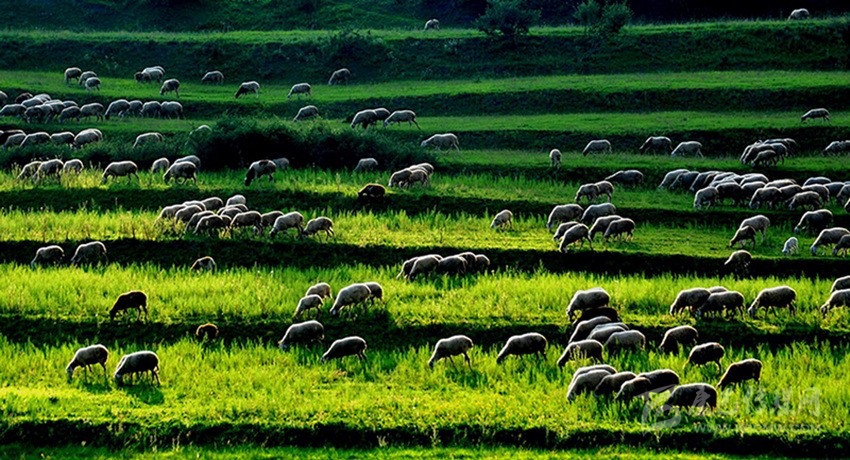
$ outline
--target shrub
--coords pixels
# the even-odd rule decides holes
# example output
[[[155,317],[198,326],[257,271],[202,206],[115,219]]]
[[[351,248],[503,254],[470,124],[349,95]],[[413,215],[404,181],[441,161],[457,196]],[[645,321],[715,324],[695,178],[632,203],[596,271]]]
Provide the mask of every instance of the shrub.
[[[537,23],[540,19],[540,12],[536,10],[531,10],[523,6],[520,0],[489,0],[487,9],[483,15],[476,20],[475,25],[478,29],[490,36],[501,36],[507,38],[513,38],[519,35],[528,34],[530,27]]]
[[[629,22],[633,15],[632,11],[627,4],[620,2],[608,2],[603,0],[603,4],[596,0],[588,0],[578,5],[573,16],[577,21],[581,25],[590,33],[606,36],[610,36],[618,34],[625,25]]]

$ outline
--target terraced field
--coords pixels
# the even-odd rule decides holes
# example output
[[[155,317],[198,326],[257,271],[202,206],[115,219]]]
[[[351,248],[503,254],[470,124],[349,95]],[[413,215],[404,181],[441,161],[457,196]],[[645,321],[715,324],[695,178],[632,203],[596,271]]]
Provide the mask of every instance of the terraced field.
[[[804,210],[752,208],[725,203],[695,211],[693,191],[657,189],[666,172],[679,168],[765,174],[771,179],[825,176],[838,183],[850,180],[845,157],[821,155],[830,141],[850,138],[847,47],[845,17],[792,24],[769,21],[637,26],[582,60],[565,57],[586,43],[581,28],[541,28],[513,46],[497,44],[466,28],[430,34],[396,29],[336,36],[332,31],[202,33],[2,31],[9,44],[0,54],[14,64],[0,71],[0,88],[12,98],[24,90],[82,103],[175,99],[130,79],[136,67],[161,62],[180,82],[185,119],[118,117],[101,121],[28,123],[18,118],[0,118],[0,129],[55,132],[99,128],[105,141],[79,149],[53,145],[9,148],[0,154],[0,339],[0,457],[89,458],[161,454],[175,458],[350,457],[554,458],[560,455],[632,457],[721,458],[739,455],[841,456],[850,436],[847,352],[850,314],[846,307],[820,314],[835,279],[848,274],[847,260],[826,247],[811,255],[816,233],[793,231]],[[604,362],[620,370],[674,369],[684,383],[718,383],[722,374],[715,366],[686,366],[690,345],[668,355],[657,348],[667,328],[688,323],[699,330],[700,342],[718,342],[726,347],[722,367],[751,356],[764,362],[761,380],[721,390],[716,411],[684,410],[661,414],[667,393],[629,402],[587,395],[566,401],[573,372],[590,360],[556,364],[574,329],[565,309],[576,290],[604,287],[623,322],[648,338],[643,350],[605,354]],[[629,168],[643,172],[643,184],[616,187],[611,203],[638,225],[631,240],[604,240],[561,252],[545,225],[552,206],[574,202],[579,186]],[[269,228],[200,235],[158,214],[163,206],[214,196],[245,195],[249,209],[330,217],[336,237],[269,236]],[[383,285],[384,298],[341,318],[322,308],[325,342],[283,351],[276,345],[295,318],[295,308],[307,287],[327,281],[335,294],[351,283],[374,281]],[[716,285],[741,292],[748,307],[763,288],[787,284],[795,290],[797,311],[705,318],[668,313],[679,290]],[[489,256],[488,270],[460,275],[435,274],[409,281],[398,275],[406,258],[432,253],[447,256],[464,250]],[[739,221],[760,213],[772,220],[765,239],[748,248],[754,259],[742,277],[724,265]],[[347,86],[325,86],[329,66],[341,66],[325,53],[335,39],[393,53],[397,60],[350,58],[356,79]],[[147,348],[159,354],[161,386],[141,380],[118,388],[110,375],[123,354]],[[778,166],[757,169],[737,161],[745,146],[766,138],[795,138],[799,149]],[[393,171],[423,161],[435,165],[429,187],[390,188],[383,199],[357,198],[366,183],[386,184]],[[355,130],[347,126],[356,111],[373,107],[416,110],[419,125]],[[83,159],[83,173],[39,181],[16,179],[26,162],[54,157]],[[148,169],[155,158],[201,157],[197,183],[167,185]],[[650,134],[702,142],[705,158],[679,158],[637,150]],[[545,356],[512,358],[498,365],[495,358],[509,336],[534,331],[548,338]],[[471,367],[460,360],[426,365],[436,340],[456,334],[472,337]],[[97,342],[110,348],[106,376],[98,365],[67,380],[64,369],[78,347]],[[330,342],[353,334],[366,339],[368,360],[319,361]],[[110,321],[109,310],[120,292],[146,291],[149,319],[137,322],[134,311]],[[70,65],[98,69],[104,83],[99,93],[64,84],[60,71]],[[256,159],[288,157],[293,167],[245,187],[245,168]],[[106,244],[108,262],[88,267],[68,264],[77,245],[94,239]],[[135,160],[140,178],[101,181],[102,168],[112,160]],[[443,131],[459,135],[461,151],[419,149],[420,140]],[[60,244],[65,256],[57,266],[29,267],[37,247]],[[262,78],[260,97],[232,98],[239,80]],[[198,75],[216,65],[229,76],[223,86],[201,86]],[[614,153],[582,156],[584,144],[599,137],[611,140]],[[831,109],[831,123],[799,121],[805,110],[822,106]],[[193,333],[205,321],[219,325],[221,338],[200,343]],[[829,200],[833,226],[850,227],[845,203]],[[133,138],[149,130],[164,133],[164,142],[133,149]],[[322,118],[302,123],[290,122],[299,107],[316,104]],[[313,97],[286,99],[291,84],[311,80]],[[491,229],[491,219],[504,208],[515,214],[511,229]],[[189,269],[194,259],[214,256],[218,269],[204,274]],[[355,161],[368,155],[379,159],[378,170],[354,173]],[[800,254],[784,255],[782,244],[792,235],[799,239]],[[199,140],[188,133],[203,123],[213,127],[210,136]],[[564,153],[560,169],[551,167],[548,152],[555,147]],[[81,56],[79,61],[33,60],[34,56]]]

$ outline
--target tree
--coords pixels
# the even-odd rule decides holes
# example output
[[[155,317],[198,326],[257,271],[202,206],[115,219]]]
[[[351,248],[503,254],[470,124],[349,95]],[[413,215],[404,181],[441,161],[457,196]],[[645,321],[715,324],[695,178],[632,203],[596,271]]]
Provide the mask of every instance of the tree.
[[[521,0],[490,0],[485,13],[476,20],[475,25],[478,29],[490,36],[501,36],[507,38],[514,38],[519,35],[528,34],[529,28],[538,22],[540,18],[540,12],[536,10],[531,10],[524,8],[521,4]]]
[[[633,15],[632,11],[626,3],[617,1],[612,3],[607,0],[602,0],[602,3],[596,0],[587,0],[578,5],[574,14],[574,18],[590,33],[607,37],[617,35],[621,30],[631,19]]]

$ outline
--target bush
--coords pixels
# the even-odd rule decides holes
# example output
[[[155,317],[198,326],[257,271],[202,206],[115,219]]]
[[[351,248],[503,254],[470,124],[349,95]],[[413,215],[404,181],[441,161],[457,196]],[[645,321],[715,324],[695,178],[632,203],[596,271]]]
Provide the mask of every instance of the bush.
[[[490,36],[500,36],[508,38],[513,38],[519,35],[528,34],[529,28],[537,23],[540,19],[540,12],[536,10],[531,10],[526,8],[522,5],[520,0],[492,0],[488,2],[488,7],[484,14],[476,20],[475,25],[478,29]]]
[[[632,11],[626,3],[618,2],[607,2],[601,3],[596,0],[588,0],[578,5],[573,16],[577,21],[581,25],[590,33],[606,36],[610,36],[618,34],[621,30],[631,19],[633,15]]]

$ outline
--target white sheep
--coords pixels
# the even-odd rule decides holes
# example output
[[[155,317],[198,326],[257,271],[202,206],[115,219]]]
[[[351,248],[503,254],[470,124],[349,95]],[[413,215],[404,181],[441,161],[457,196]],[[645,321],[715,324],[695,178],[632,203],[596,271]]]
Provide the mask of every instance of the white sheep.
[[[754,380],[759,382],[763,365],[761,360],[751,358],[730,364],[720,380],[718,387],[722,390],[728,386],[749,380]]]
[[[203,211],[203,212],[195,214],[189,222],[186,228],[187,233],[192,228],[194,229],[193,233],[197,235],[205,232],[209,235],[214,234],[212,232],[225,230],[229,228],[232,220],[229,216],[223,215],[216,215],[209,211]],[[197,217],[197,222],[194,227],[192,227],[192,223]]]
[[[407,266],[407,263],[410,262],[410,268],[405,277],[408,280],[413,281],[418,275],[427,275],[435,271],[442,257],[435,255],[427,255],[418,257],[405,262],[402,273]]]
[[[165,101],[160,106],[160,115],[164,118],[170,119],[173,117],[179,119],[183,119],[183,106],[179,102],[173,101]]]
[[[649,392],[659,393],[670,390],[671,391],[680,383],[680,379],[677,373],[669,369],[659,369],[654,371],[640,373],[637,377],[642,377],[648,379],[650,382]]]
[[[376,299],[381,301],[383,304],[385,301],[383,298],[383,287],[377,282],[366,282],[365,285],[369,288],[370,292],[369,301],[373,304]]]
[[[679,386],[672,391],[670,396],[663,405],[662,410],[663,415],[666,416],[673,407],[701,407],[700,415],[702,415],[707,407],[715,410],[717,406],[717,392],[715,388],[710,385],[703,383],[694,383]]]
[[[95,241],[81,244],[76,248],[75,252],[70,261],[72,265],[92,264],[93,263],[107,262],[107,253],[105,245],[99,241]]]
[[[763,204],[767,205],[772,208],[777,202],[782,200],[782,194],[779,189],[780,188],[765,185],[764,187],[756,190],[751,199],[749,205],[750,209],[756,209]]]
[[[839,240],[834,247],[832,252],[834,256],[838,256],[840,253],[846,256],[850,247],[850,235],[843,235]]]
[[[633,378],[622,382],[615,396],[615,400],[622,401],[630,401],[637,397],[644,397],[648,402],[649,398],[648,394],[652,389],[652,381],[645,377],[641,376],[636,376]]]
[[[297,95],[300,101],[302,93],[308,96],[312,96],[312,92],[311,85],[307,83],[300,83],[292,86],[287,96],[287,99],[291,99],[292,95]]]
[[[569,385],[567,393],[567,400],[572,401],[579,395],[593,392],[600,384],[604,378],[613,375],[606,370],[600,369],[596,369],[584,373],[574,378]]]
[[[17,133],[8,137],[3,145],[4,149],[8,149],[8,148],[16,146],[20,146],[26,137],[26,134],[22,133]]]
[[[51,133],[50,138],[52,143],[60,145],[69,145],[73,144],[73,142],[75,135],[71,132],[66,131],[52,134]]]
[[[295,122],[317,117],[319,116],[319,112],[316,106],[312,105],[307,105],[309,106],[302,107],[297,113],[293,120]]]
[[[345,287],[339,291],[331,309],[330,312],[333,316],[337,316],[343,308],[349,307],[349,316],[354,307],[359,304],[362,305],[362,309],[365,313],[366,302],[371,296],[371,292],[367,285],[361,283],[357,283]]]
[[[358,125],[362,126],[365,131],[370,126],[375,126],[378,120],[378,114],[374,110],[368,109],[366,110],[362,110],[356,113],[351,122],[349,126],[353,129],[357,127]]]
[[[716,187],[707,187],[702,189],[701,189],[695,194],[694,203],[694,209],[700,209],[714,205],[717,201],[719,197],[719,193]]]
[[[596,326],[597,326],[613,322],[608,316],[599,316],[587,320],[581,321],[577,323],[572,334],[569,339],[568,343],[581,340],[587,339],[589,334],[593,331]]]
[[[390,116],[384,120],[383,125],[386,129],[391,123],[395,123],[399,125],[404,122],[408,122],[408,125],[416,125],[421,131],[421,128],[416,120],[416,114],[411,110],[397,110],[392,112]]]
[[[37,132],[26,135],[20,146],[25,147],[37,145],[50,143],[50,135],[45,132]]]
[[[736,244],[740,243],[742,249],[744,247],[747,241],[751,241],[754,248],[756,243],[756,230],[749,226],[745,226],[738,229],[733,237],[730,241],[728,247],[731,248]]]
[[[646,140],[639,149],[641,153],[652,150],[659,150],[665,153],[669,153],[673,150],[672,142],[668,137],[660,136],[655,137],[651,136],[646,139]]]
[[[551,166],[556,168],[560,168],[561,164],[562,156],[561,151],[557,149],[552,149],[549,154],[549,158],[550,160]]]
[[[153,351],[141,351],[133,353],[124,355],[119,362],[114,373],[114,378],[118,387],[123,385],[125,376],[140,373],[149,372],[151,377],[151,382],[161,383],[158,375],[159,367],[159,358]]]
[[[224,84],[224,76],[222,72],[215,70],[212,71],[209,71],[204,74],[201,80],[202,83],[217,84]]]
[[[850,289],[842,289],[833,291],[827,301],[819,308],[824,317],[830,310],[834,308],[843,306],[845,307],[850,306]]]
[[[579,204],[582,198],[586,198],[589,204],[597,199],[600,193],[599,187],[595,184],[583,184],[578,189],[575,197],[575,201]]]
[[[119,99],[114,101],[109,104],[103,118],[109,120],[111,116],[116,115],[116,116],[123,112],[129,108],[129,101],[125,99]]]
[[[465,274],[467,270],[468,266],[467,260],[463,257],[459,255],[455,255],[441,258],[435,268],[435,272],[439,274]]]
[[[607,323],[596,326],[591,332],[588,337],[589,340],[595,340],[604,344],[610,336],[617,332],[627,331],[629,329],[624,323],[618,322],[616,323]]]
[[[337,84],[346,83],[347,84],[351,76],[351,71],[346,68],[342,68],[333,72],[328,82],[328,85],[333,85]]]
[[[442,339],[436,343],[434,351],[428,362],[429,367],[433,369],[435,362],[445,358],[454,366],[452,356],[463,355],[465,361],[471,369],[471,361],[467,352],[474,347],[473,341],[468,337],[464,335],[457,335]]]
[[[693,314],[708,298],[712,294],[707,289],[701,288],[693,288],[681,290],[670,307],[669,312],[670,315],[675,315],[684,310],[688,310]]]
[[[817,255],[817,251],[820,246],[824,246],[833,245],[839,242],[842,237],[850,233],[846,228],[840,227],[835,227],[822,230],[815,241],[810,248],[813,257]]]
[[[794,9],[790,14],[787,20],[804,20],[810,18],[810,12],[805,8],[801,8],[797,9]]]
[[[331,359],[335,359],[350,356],[356,356],[361,360],[366,360],[365,350],[367,349],[367,344],[365,340],[357,336],[352,336],[334,341],[322,357],[320,361],[325,362]]]
[[[161,116],[162,110],[162,104],[158,101],[150,101],[144,103],[142,108],[141,115],[144,117],[152,118]]]
[[[611,215],[616,214],[616,207],[611,203],[600,203],[602,204],[589,205],[585,210],[580,220],[583,223],[587,225],[593,223],[598,218]]]
[[[310,344],[320,342],[324,339],[324,328],[322,324],[315,320],[310,320],[304,322],[293,324],[288,327],[283,337],[278,343],[279,348],[286,351],[291,345],[300,344]]]
[[[584,210],[580,205],[574,204],[566,204],[564,205],[558,205],[553,208],[548,217],[547,222],[547,230],[551,231],[555,225],[574,220],[580,218]]]
[[[378,163],[376,159],[369,157],[371,158],[365,158],[359,159],[357,164],[355,168],[354,167],[354,172],[364,172],[373,170],[378,167]]]
[[[274,180],[274,174],[277,168],[275,164],[269,160],[265,159],[251,163],[246,174],[244,182],[245,186],[250,186],[253,180],[257,179],[258,180],[264,176],[268,176],[268,181],[271,182]]]
[[[725,349],[721,344],[714,342],[710,342],[694,346],[691,350],[686,365],[702,366],[712,362],[716,364],[718,368],[718,372],[722,370],[721,361],[725,354]]]
[[[189,155],[177,159],[174,161],[174,165],[175,164],[183,162],[188,162],[194,164],[199,171],[201,168],[201,162],[200,158],[194,155]]]
[[[604,238],[607,242],[611,238],[627,238],[628,240],[632,240],[636,224],[632,219],[624,218],[620,218],[610,223],[604,233]]]
[[[180,82],[176,79],[168,79],[163,82],[161,86],[160,92],[161,96],[173,91],[179,99],[179,92]]]
[[[245,212],[240,212],[234,216],[230,224],[229,231],[232,233],[234,229],[238,228],[253,227],[255,233],[259,232],[262,225],[262,217],[260,213],[256,211],[247,211]]]
[[[801,116],[801,122],[805,123],[807,120],[820,118],[825,122],[830,122],[830,114],[828,110],[824,108],[817,108],[810,110]]]
[[[659,346],[659,350],[666,353],[675,353],[678,349],[679,345],[686,345],[695,344],[698,338],[698,332],[694,327],[687,325],[683,325],[672,328],[666,331]]]
[[[590,249],[593,250],[592,241],[589,235],[589,231],[586,225],[582,224],[575,224],[566,229],[561,239],[559,246],[559,252],[565,253],[571,250],[571,246],[578,242],[582,248],[585,241],[589,244]]]
[[[572,360],[583,359],[592,359],[598,362],[603,360],[602,359],[603,344],[594,339],[586,339],[584,340],[579,340],[569,343],[562,354],[557,361],[557,365],[560,367],[564,367],[566,363]]]
[[[36,265],[43,265],[58,264],[64,256],[64,251],[59,245],[51,245],[37,249],[34,259],[30,263],[31,268],[35,268]]]
[[[58,159],[52,159],[44,161],[40,164],[33,178],[33,182],[39,182],[45,179],[52,177],[58,180],[65,163]]]
[[[762,242],[764,242],[767,230],[771,224],[769,218],[760,214],[755,216],[745,219],[739,224],[739,229],[743,228],[747,226],[751,227],[757,232],[761,234],[761,238]]]
[[[799,253],[799,243],[797,237],[789,237],[785,242],[782,250],[782,254],[787,255],[793,255]]]
[[[304,216],[297,212],[291,212],[279,217],[275,220],[269,235],[270,237],[274,237],[278,233],[282,233],[286,234],[290,228],[296,228],[300,235],[303,231],[303,226]]]
[[[601,380],[594,390],[594,394],[597,396],[608,396],[615,395],[621,388],[622,384],[637,377],[635,373],[626,371],[608,375]]]
[[[100,92],[101,86],[101,80],[97,77],[93,77],[86,80],[84,85],[87,92],[88,91],[95,89]]]
[[[694,141],[688,141],[682,142],[671,152],[671,157],[690,155],[694,155],[696,156],[703,157],[702,150],[702,144],[698,142]]]
[[[217,197],[211,197],[201,200],[201,204],[205,207],[205,209],[213,211],[218,210],[224,207],[224,202],[221,198]]]
[[[106,167],[102,176],[102,183],[106,183],[110,177],[127,177],[129,183],[132,176],[135,176],[137,180],[140,180],[138,173],[138,168],[134,162],[130,161],[121,161],[117,162],[112,162]]]
[[[596,234],[601,233],[604,235],[610,225],[611,224],[616,221],[622,219],[622,217],[615,214],[611,215],[597,218],[594,222],[589,231],[589,238],[592,242],[594,240]]]
[[[839,290],[850,289],[850,276],[845,276],[839,278],[835,280],[831,288],[830,292],[834,292]]]
[[[293,318],[297,318],[306,312],[312,309],[316,309],[316,320],[321,316],[321,307],[323,306],[323,302],[322,297],[314,294],[310,294],[305,296],[300,299],[296,308]]]
[[[336,238],[333,228],[333,222],[329,217],[321,216],[309,220],[301,233],[301,237],[308,237],[316,234],[319,232],[324,232],[326,236],[326,240],[328,240],[332,237]]]
[[[60,124],[65,122],[67,120],[76,119],[78,123],[81,121],[82,116],[82,112],[81,108],[74,106],[70,106],[72,107],[65,108],[61,111],[58,120]]]
[[[618,171],[606,177],[604,181],[630,186],[635,186],[644,182],[644,174],[637,170],[631,169],[633,170],[624,170]]]
[[[283,216],[284,214],[283,212],[275,210],[276,211],[272,211],[265,213],[261,214],[261,224],[262,228],[273,227],[274,223],[276,219]]]
[[[579,290],[574,293],[568,306],[566,313],[568,319],[572,317],[574,313],[579,313],[588,310],[608,306],[610,302],[610,296],[602,287],[596,287],[586,290]]]
[[[834,141],[829,144],[823,151],[823,155],[827,156],[830,154],[839,154],[843,153],[850,152],[850,140],[845,140],[843,141]]]
[[[240,96],[251,93],[255,94],[258,99],[259,95],[260,83],[254,81],[250,81],[241,83],[234,96],[237,100]]]
[[[496,360],[497,364],[501,364],[508,356],[514,355],[519,356],[523,355],[536,354],[540,357],[545,357],[546,349],[548,345],[547,339],[541,334],[532,332],[520,335],[511,336],[499,353]]]
[[[513,213],[509,210],[501,210],[493,219],[490,228],[496,228],[503,229],[507,227],[513,228]]]
[[[332,298],[332,290],[329,284],[324,282],[320,282],[312,286],[306,291],[305,296],[313,295],[317,295],[323,299],[326,298]]]
[[[812,210],[816,209],[821,206],[821,197],[817,192],[811,191],[806,191],[795,194],[791,199],[788,206],[789,210],[794,210],[799,207],[806,208],[811,207]]]
[[[440,24],[439,20],[435,19],[431,19],[425,22],[424,30],[439,30],[440,28]]]
[[[451,133],[446,133],[444,134],[436,134],[424,140],[420,143],[420,147],[424,147],[433,146],[437,151],[444,147],[450,150],[453,146],[460,153],[459,142],[457,136]]]
[[[589,142],[583,150],[582,153],[585,157],[586,156],[591,153],[611,153],[612,147],[610,141],[602,139],[604,140],[593,140]]]
[[[109,354],[108,349],[104,346],[100,344],[96,344],[78,349],[70,362],[65,369],[68,380],[72,379],[75,368],[82,367],[88,370],[91,365],[100,364],[104,371],[104,376],[107,373],[106,364]]]
[[[771,288],[766,288],[760,291],[756,298],[747,310],[750,317],[755,317],[758,308],[770,309],[773,308],[787,308],[793,316],[796,310],[794,303],[797,299],[797,295],[795,290],[788,286],[778,286]]]
[[[738,312],[744,313],[745,305],[744,295],[736,291],[723,291],[725,292],[712,293],[700,307],[696,313],[697,318],[702,318],[710,313],[726,313],[731,316]]]
[[[139,134],[136,138],[132,148],[151,143],[156,143],[163,142],[164,137],[161,133],[157,132],[149,132],[147,133]]]
[[[65,85],[69,84],[72,79],[78,79],[82,74],[82,70],[77,67],[68,67],[64,72]]]
[[[158,159],[154,161],[151,167],[151,173],[157,173],[167,171],[171,165],[169,160],[163,157]]]

